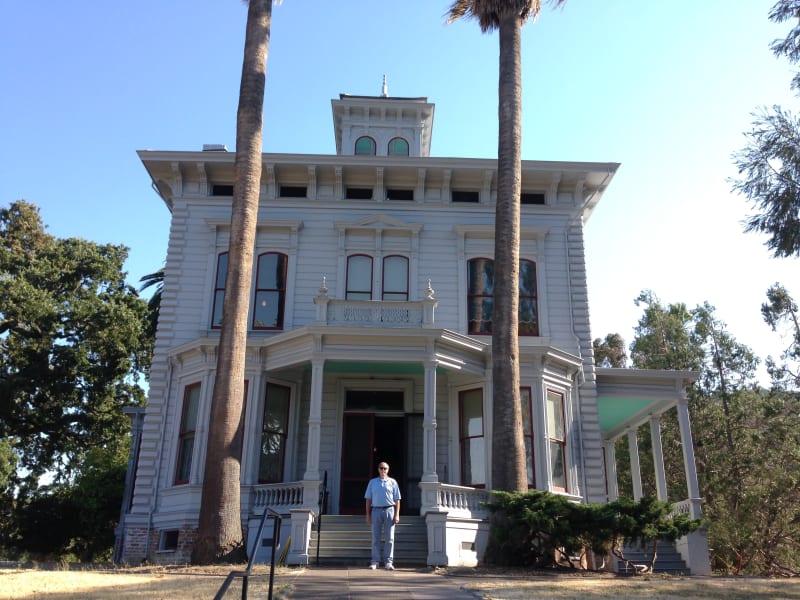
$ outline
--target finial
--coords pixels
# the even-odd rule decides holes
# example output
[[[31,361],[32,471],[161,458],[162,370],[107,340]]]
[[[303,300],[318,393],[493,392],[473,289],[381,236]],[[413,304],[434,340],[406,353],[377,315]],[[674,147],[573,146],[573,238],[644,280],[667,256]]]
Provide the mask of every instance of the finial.
[[[319,289],[320,294],[324,295],[323,296],[327,294],[328,290],[327,284],[326,281],[326,277],[327,276],[323,275],[322,280],[322,284]]]
[[[381,97],[388,97],[388,91],[386,75],[385,73],[383,76],[382,90],[381,93]]]
[[[432,300],[434,297],[434,291],[431,284],[431,280],[429,277],[428,282],[428,286],[426,292],[426,298]]]

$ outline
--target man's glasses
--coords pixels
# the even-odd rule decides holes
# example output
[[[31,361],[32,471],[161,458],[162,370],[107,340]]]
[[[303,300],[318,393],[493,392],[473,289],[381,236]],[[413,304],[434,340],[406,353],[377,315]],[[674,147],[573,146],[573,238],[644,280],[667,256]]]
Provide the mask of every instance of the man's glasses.
[[[379,467],[379,470],[388,470],[388,467]]]

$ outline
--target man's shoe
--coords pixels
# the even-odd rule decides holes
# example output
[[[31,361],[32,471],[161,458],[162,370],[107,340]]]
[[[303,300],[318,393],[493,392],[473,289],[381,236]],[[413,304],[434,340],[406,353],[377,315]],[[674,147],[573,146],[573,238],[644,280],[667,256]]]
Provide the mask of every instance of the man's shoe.
[[[387,563],[385,567],[386,569],[391,571],[395,570],[395,568],[392,563]]]
[[[377,566],[377,564],[375,563],[371,563],[369,567],[369,569],[374,570],[376,570]]]

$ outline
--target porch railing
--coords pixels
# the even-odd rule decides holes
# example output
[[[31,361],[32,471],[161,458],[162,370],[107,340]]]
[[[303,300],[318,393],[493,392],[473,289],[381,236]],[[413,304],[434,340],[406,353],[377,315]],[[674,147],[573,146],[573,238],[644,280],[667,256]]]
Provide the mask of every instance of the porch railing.
[[[675,516],[684,514],[689,516],[694,519],[700,518],[702,513],[701,508],[701,499],[694,499],[690,498],[679,502],[674,503],[671,515]]]
[[[290,509],[303,507],[304,503],[304,486],[302,481],[260,485],[252,490],[253,497],[252,508],[253,512],[259,514],[263,512],[266,508],[270,508],[275,511],[284,514],[288,513]]]
[[[441,512],[447,512],[449,516],[482,519],[488,518],[489,510],[483,505],[491,500],[491,495],[489,491],[483,489],[439,483],[436,487],[436,511]]]

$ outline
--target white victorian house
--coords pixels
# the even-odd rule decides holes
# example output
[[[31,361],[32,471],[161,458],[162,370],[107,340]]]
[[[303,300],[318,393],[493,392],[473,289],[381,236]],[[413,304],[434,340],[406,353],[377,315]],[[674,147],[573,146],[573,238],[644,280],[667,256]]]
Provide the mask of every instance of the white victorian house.
[[[434,105],[425,98],[342,96],[332,101],[336,155],[264,154],[247,354],[245,411],[241,449],[242,524],[251,538],[267,507],[283,514],[289,564],[313,563],[315,531],[320,511],[332,516],[363,515],[363,491],[379,460],[388,462],[403,491],[403,511],[424,533],[414,562],[435,565],[476,564],[485,548],[487,524],[483,502],[491,489],[491,349],[496,160],[430,157]],[[523,409],[530,487],[563,494],[579,502],[604,502],[617,496],[614,440],[630,435],[635,496],[642,496],[634,429],[651,424],[658,496],[667,499],[658,416],[677,405],[684,451],[686,499],[677,509],[701,515],[685,389],[698,373],[596,368],[593,356],[584,249],[584,226],[614,176],[618,164],[522,161],[519,336]],[[202,151],[141,151],[139,155],[172,217],[159,325],[146,412],[134,419],[136,466],[121,525],[120,557],[125,561],[187,561],[197,526],[227,263],[235,153],[209,145]],[[678,545],[691,573],[709,572],[704,534],[694,534]]]

